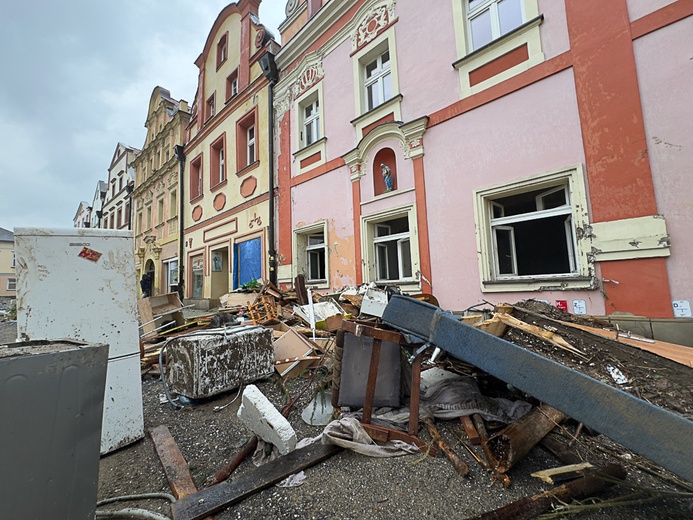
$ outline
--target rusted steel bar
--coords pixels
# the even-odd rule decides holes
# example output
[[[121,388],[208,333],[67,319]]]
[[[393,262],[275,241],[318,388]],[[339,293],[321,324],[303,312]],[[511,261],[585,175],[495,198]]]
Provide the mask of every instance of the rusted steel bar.
[[[452,448],[452,447],[443,440],[439,432],[435,427],[431,419],[430,418],[425,421],[430,434],[433,440],[448,458],[457,472],[462,476],[466,476],[469,472],[468,466]]]
[[[249,456],[255,451],[258,443],[258,436],[253,435],[244,445],[240,452],[226,465],[220,469],[210,478],[205,481],[205,488],[227,480],[233,471]]]
[[[571,500],[589,497],[614,485],[613,479],[623,480],[626,476],[626,471],[622,466],[615,464],[607,466],[600,470],[587,472],[583,477],[545,492],[521,499],[496,510],[484,513],[468,520],[529,520],[549,510],[552,505]]]
[[[478,432],[474,425],[473,419],[469,416],[461,416],[460,421],[463,428],[471,445],[476,445],[480,444],[480,437]]]
[[[496,468],[501,473],[507,472],[514,464],[520,460],[558,424],[566,417],[563,413],[545,404],[544,403],[517,421],[511,424],[490,438],[487,443],[490,451],[493,455],[497,463]]]

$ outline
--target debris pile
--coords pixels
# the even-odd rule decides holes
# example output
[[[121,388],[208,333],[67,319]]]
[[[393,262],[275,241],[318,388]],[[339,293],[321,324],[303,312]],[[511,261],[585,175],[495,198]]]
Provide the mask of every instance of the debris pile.
[[[600,493],[611,486],[627,485],[627,464],[605,466],[578,454],[573,445],[581,437],[595,443],[601,432],[678,475],[668,477],[690,493],[693,461],[681,437],[692,435],[691,353],[647,340],[640,349],[631,345],[642,338],[624,337],[597,319],[556,313],[557,309],[532,301],[453,313],[440,310],[433,295],[402,296],[397,288],[366,285],[326,296],[310,292],[298,278],[295,291],[283,292],[268,283],[257,293],[222,297],[219,311],[193,318],[164,328],[160,312],[142,313],[154,327],[142,331],[142,373],[160,373],[168,398],[175,407],[236,389],[243,400],[238,416],[254,434],[231,461],[206,480],[203,490],[188,489],[176,495],[179,500],[171,505],[175,519],[202,519],[274,484],[300,485],[305,475],[284,480],[346,448],[372,456],[391,456],[415,452],[447,458],[461,478],[469,474],[469,464],[479,464],[492,482],[504,487],[512,485],[512,469],[540,444],[563,463],[562,467],[538,467],[533,475],[555,488],[476,517],[480,519],[531,518],[552,508],[569,508],[571,501]],[[317,439],[298,439],[286,418],[300,396],[287,393],[286,405],[278,411],[252,383],[271,376],[284,381],[305,380],[302,392],[310,391],[313,398],[301,415],[306,423],[327,425]],[[254,462],[264,464],[234,480],[228,477],[252,453]],[[166,469],[172,461],[161,459],[169,479],[186,468]],[[176,302],[164,312],[177,314],[183,306]],[[650,420],[664,426],[658,430],[646,427]]]

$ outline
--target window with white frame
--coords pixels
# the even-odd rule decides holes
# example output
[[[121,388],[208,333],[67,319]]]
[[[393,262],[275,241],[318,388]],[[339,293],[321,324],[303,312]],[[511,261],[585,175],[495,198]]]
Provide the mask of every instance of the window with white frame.
[[[525,21],[523,0],[466,0],[466,6],[471,48],[475,50],[487,44],[518,27]]]
[[[533,288],[526,284],[554,279],[567,280],[588,277],[587,252],[577,239],[576,226],[582,226],[587,219],[584,186],[579,169],[545,175],[476,192],[476,209],[480,248],[480,263],[483,281],[487,289],[495,283],[502,285],[502,290],[524,290]],[[517,286],[508,288],[507,284],[513,284]]]
[[[16,267],[16,255],[14,251],[12,251],[12,254],[11,267],[14,268]]]
[[[301,127],[301,142],[302,146],[309,146],[321,138],[320,131],[320,110],[318,93],[316,93],[300,105],[302,122]]]
[[[16,278],[8,278],[7,281],[7,290],[10,291],[16,291]]]
[[[175,291],[177,287],[178,283],[178,261],[176,257],[172,259],[166,260],[164,262],[166,282],[166,291],[167,293]]]
[[[408,218],[400,217],[393,219],[373,224],[373,240],[376,281],[384,282],[409,280],[413,278],[410,232]]]
[[[256,149],[255,142],[256,144],[255,133],[255,126],[253,125],[247,128],[247,138],[246,142],[247,156],[247,164],[249,165],[256,161]]]
[[[315,286],[327,286],[329,276],[326,222],[319,222],[321,223],[298,229],[294,231],[294,243],[295,275],[303,274],[308,284]]]
[[[366,102],[366,110],[371,110],[380,105],[392,97],[392,79],[389,48],[386,47],[383,52],[378,53],[374,58],[365,62],[363,66],[365,98]]]

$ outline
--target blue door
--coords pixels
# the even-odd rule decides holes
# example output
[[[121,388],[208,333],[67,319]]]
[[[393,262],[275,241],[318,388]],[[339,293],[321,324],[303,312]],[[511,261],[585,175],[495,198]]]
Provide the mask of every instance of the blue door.
[[[234,249],[233,288],[237,289],[245,284],[254,280],[260,280],[262,277],[262,262],[261,237],[234,244]]]

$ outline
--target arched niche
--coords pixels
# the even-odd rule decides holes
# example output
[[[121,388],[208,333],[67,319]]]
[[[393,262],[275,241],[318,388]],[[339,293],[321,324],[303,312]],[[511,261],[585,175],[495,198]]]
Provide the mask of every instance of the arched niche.
[[[397,169],[395,152],[390,148],[384,148],[377,152],[374,158],[371,169],[373,175],[374,191],[374,195],[377,196],[389,191],[393,191],[397,189]],[[384,169],[390,177],[391,185],[389,190],[385,178],[386,174]]]

